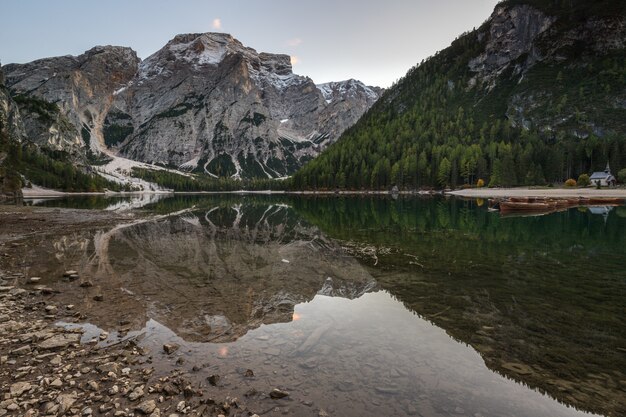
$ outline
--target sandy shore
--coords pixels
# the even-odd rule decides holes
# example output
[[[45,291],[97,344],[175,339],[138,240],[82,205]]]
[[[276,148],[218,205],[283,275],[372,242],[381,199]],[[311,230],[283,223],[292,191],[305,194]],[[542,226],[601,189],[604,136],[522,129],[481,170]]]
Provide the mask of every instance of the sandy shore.
[[[470,189],[447,192],[446,194],[460,197],[475,198],[513,197],[621,197],[626,199],[626,188],[599,189],[591,188],[572,188],[570,189],[560,188],[477,188],[475,189]]]

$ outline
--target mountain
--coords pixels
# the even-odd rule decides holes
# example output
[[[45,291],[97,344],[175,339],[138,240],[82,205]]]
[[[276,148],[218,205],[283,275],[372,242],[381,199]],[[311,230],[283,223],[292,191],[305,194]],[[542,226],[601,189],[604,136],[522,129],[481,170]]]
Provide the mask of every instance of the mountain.
[[[473,184],[480,178],[492,185],[529,185],[559,182],[604,167],[608,159],[614,171],[626,167],[626,2],[622,0],[568,1],[509,0],[498,4],[489,19],[477,29],[462,35],[447,48],[413,68],[391,88],[379,100],[356,125],[346,131],[338,142],[294,176],[294,188],[387,188],[395,184],[402,188],[439,187]]]
[[[6,82],[20,108],[28,139],[38,145],[52,150],[63,151],[76,155],[85,154],[90,149],[96,153],[99,148],[94,144],[90,144],[91,139],[102,141],[100,127],[109,110],[112,92],[129,82],[135,75],[139,62],[135,52],[129,48],[115,47],[95,47],[77,57],[69,56],[42,59],[23,65],[10,64],[3,67],[6,75]]]
[[[8,86],[21,108],[28,136],[39,145],[77,155],[84,154],[93,162],[105,162],[119,157],[175,169],[204,173],[216,177],[255,178],[274,178],[289,175],[335,140],[377,100],[382,91],[353,80],[333,84],[328,96],[308,78],[293,73],[289,56],[259,52],[245,46],[227,33],[180,34],[142,62],[130,48],[106,46],[94,48],[77,57],[69,56],[43,59],[26,64],[12,64],[4,67]]]
[[[58,105],[37,97],[23,94],[16,95],[5,86],[4,73],[0,67],[0,202],[18,202],[22,199],[22,187],[32,187],[33,183],[41,186],[69,191],[102,191],[106,189],[117,191],[127,188],[118,183],[109,181],[94,172],[93,168],[87,165],[85,159],[84,144],[75,139],[76,129]],[[41,79],[40,85],[46,84],[46,79]]]
[[[24,134],[22,122],[20,118],[18,107],[12,99],[4,84],[4,74],[0,67],[0,203],[7,202],[14,202],[21,198],[21,182],[14,169],[14,161],[21,139]]]

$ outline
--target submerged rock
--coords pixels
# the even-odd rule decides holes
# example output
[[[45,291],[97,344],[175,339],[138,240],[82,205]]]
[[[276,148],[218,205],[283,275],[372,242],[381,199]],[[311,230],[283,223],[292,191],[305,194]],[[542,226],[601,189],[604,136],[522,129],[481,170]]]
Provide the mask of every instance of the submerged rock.
[[[281,399],[286,397],[289,396],[289,393],[285,391],[275,388],[269,394],[272,399]]]
[[[178,344],[172,343],[170,344],[164,344],[163,347],[164,352],[169,355],[177,351],[180,347]]]

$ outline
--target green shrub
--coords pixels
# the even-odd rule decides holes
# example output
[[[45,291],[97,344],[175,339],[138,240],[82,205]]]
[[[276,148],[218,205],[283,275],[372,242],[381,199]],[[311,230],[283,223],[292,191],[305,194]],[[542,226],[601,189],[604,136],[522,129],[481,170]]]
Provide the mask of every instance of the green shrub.
[[[591,183],[590,178],[588,174],[581,174],[578,178],[577,185],[580,187],[586,187],[590,185]]]
[[[624,168],[620,170],[617,175],[617,178],[620,183],[626,183],[626,168]]]

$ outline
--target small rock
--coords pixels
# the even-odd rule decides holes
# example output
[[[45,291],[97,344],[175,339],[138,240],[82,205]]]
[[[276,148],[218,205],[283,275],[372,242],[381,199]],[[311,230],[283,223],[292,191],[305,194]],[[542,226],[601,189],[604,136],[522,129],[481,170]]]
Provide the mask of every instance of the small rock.
[[[93,411],[91,408],[87,407],[82,410],[82,415],[84,416],[88,416],[92,415]]]
[[[87,280],[80,283],[79,286],[85,288],[94,286],[93,285],[93,283],[91,281]]]
[[[163,391],[166,395],[171,396],[177,395],[181,392],[180,391],[175,385],[170,382],[168,382],[163,385]]]
[[[59,415],[62,415],[66,413],[72,406],[76,401],[77,397],[76,393],[71,393],[73,394],[60,394],[57,398],[56,400],[60,407],[59,408]]]
[[[112,372],[116,374],[119,372],[119,364],[118,364],[114,362],[107,362],[109,363],[102,364],[97,366],[96,369],[100,372],[106,374],[110,372]]]
[[[132,401],[139,400],[137,399],[141,398],[144,394],[143,386],[138,386],[140,387],[136,387],[128,396],[128,398]]]
[[[145,415],[146,415],[150,414],[154,412],[156,408],[156,402],[153,400],[146,400],[148,401],[144,401],[137,406],[136,405],[135,410],[140,412]]]
[[[29,279],[29,283],[30,283],[34,284],[39,282],[41,279],[41,277],[30,277]]]
[[[244,377],[248,377],[249,378],[254,377],[254,373],[251,369],[247,369],[244,373]]]
[[[17,397],[21,396],[24,392],[29,391],[31,388],[31,384],[27,382],[19,382],[12,385],[11,385],[10,389],[10,393],[12,397]]]
[[[56,314],[58,310],[59,309],[55,306],[53,305],[49,305],[45,307],[45,311],[49,314]]]
[[[50,385],[51,387],[58,388],[62,386],[63,384],[60,378],[57,378],[51,382]]]
[[[98,391],[99,387],[98,383],[94,381],[89,381],[87,384],[88,388],[93,391]]]
[[[93,297],[93,300],[98,301],[99,301],[99,302],[104,300],[104,296],[102,294],[98,294]]]
[[[168,354],[168,355],[173,353],[179,349],[181,347],[177,344],[171,343],[173,344],[164,344],[163,347],[164,352]]]
[[[218,384],[221,377],[218,375],[209,375],[211,376],[207,377],[208,382],[213,386],[215,386]]]
[[[73,343],[78,343],[80,340],[80,334],[71,333],[69,334],[59,334],[45,340],[38,345],[39,348],[43,350],[53,350],[63,348]]]
[[[12,355],[17,356],[22,356],[30,353],[31,351],[31,347],[28,345],[26,345],[12,351],[11,352]]]
[[[275,388],[269,394],[271,398],[275,399],[279,399],[287,397],[289,394],[288,392]]]

